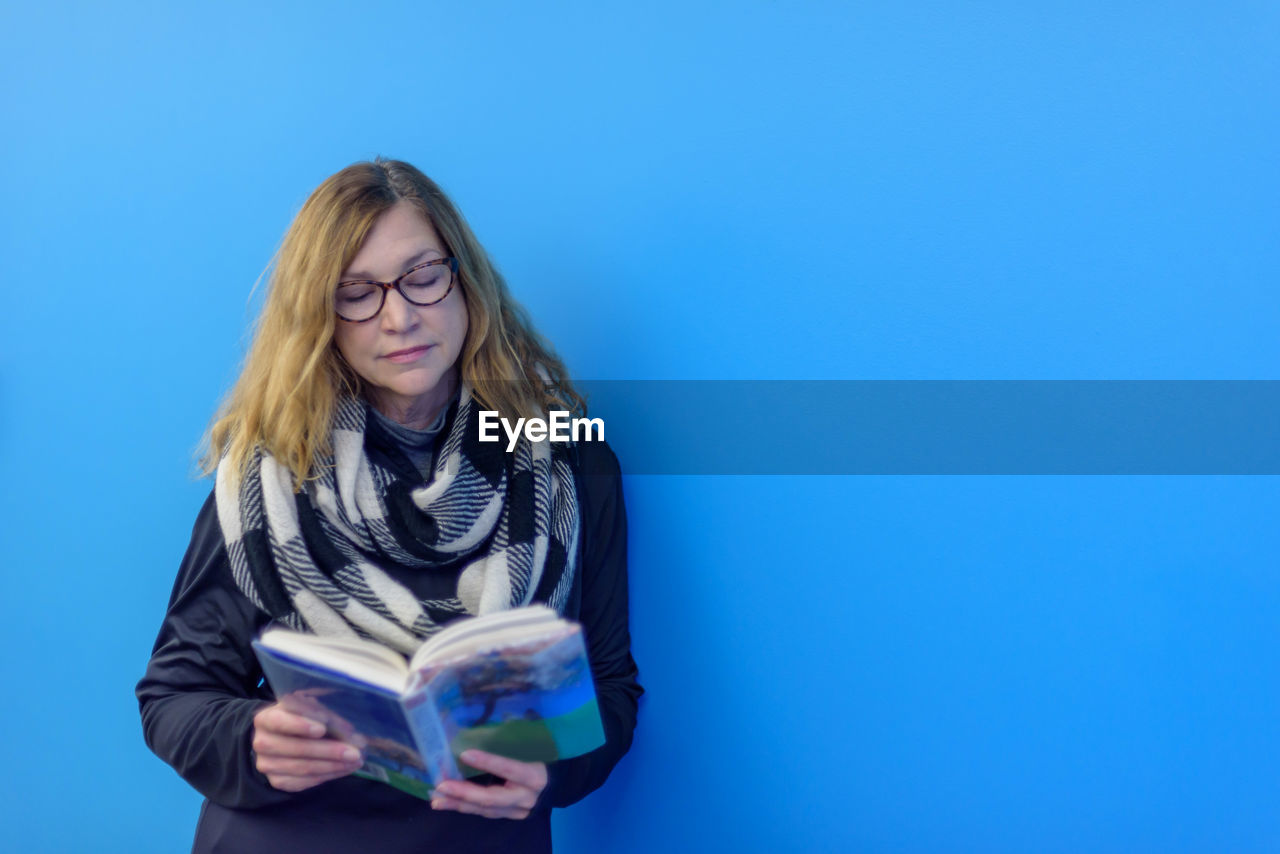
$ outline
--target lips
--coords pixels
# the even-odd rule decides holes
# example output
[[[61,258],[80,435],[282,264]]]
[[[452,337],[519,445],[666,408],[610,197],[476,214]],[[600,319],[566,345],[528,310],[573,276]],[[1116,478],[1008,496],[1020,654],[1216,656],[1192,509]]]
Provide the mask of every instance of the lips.
[[[431,349],[433,345],[423,345],[421,346],[395,351],[385,354],[382,358],[397,364],[407,363],[415,361],[423,356]]]

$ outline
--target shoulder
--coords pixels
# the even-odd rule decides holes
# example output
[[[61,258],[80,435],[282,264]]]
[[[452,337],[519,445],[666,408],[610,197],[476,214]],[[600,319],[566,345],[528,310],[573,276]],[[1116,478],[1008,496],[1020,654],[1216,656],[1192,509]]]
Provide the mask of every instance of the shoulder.
[[[574,444],[576,461],[575,466],[578,475],[586,477],[609,478],[617,478],[621,476],[621,468],[617,456],[607,442],[603,440],[595,441],[580,441]]]
[[[225,552],[224,540],[217,509],[216,492],[211,490],[197,515],[192,529],[191,544],[193,548],[200,546],[204,551]]]
[[[621,469],[617,456],[606,441],[575,442],[569,455],[573,462],[576,483],[584,517],[590,524],[597,524],[601,516],[609,514],[613,508],[622,504],[622,486]]]
[[[615,547],[626,542],[626,513],[620,464],[612,448],[602,440],[591,442],[579,442],[574,446],[575,478],[582,524],[582,548],[587,567],[599,566],[610,562],[609,554]]]
[[[211,586],[218,587],[226,586],[230,579],[229,563],[217,511],[215,496],[212,490],[196,516],[188,546],[180,567],[177,581],[173,593],[173,601],[196,590],[204,590]]]
[[[194,527],[196,531],[211,527],[215,529],[218,527],[218,519],[216,501],[216,490],[211,489],[200,509],[197,515]]]

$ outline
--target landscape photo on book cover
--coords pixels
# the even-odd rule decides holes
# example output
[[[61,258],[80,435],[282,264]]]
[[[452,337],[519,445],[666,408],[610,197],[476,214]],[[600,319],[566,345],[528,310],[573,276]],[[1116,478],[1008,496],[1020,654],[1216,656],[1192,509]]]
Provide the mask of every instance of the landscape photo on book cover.
[[[429,681],[429,692],[443,722],[445,738],[454,757],[473,747],[524,761],[550,762],[562,757],[580,755],[604,742],[595,692],[579,632],[556,639],[490,652],[455,666],[446,665],[424,674]],[[461,763],[463,774],[477,772]]]

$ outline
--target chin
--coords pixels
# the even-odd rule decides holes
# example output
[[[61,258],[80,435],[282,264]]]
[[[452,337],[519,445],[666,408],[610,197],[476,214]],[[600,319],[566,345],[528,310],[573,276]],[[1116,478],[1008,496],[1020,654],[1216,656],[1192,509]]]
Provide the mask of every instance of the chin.
[[[378,387],[385,393],[408,399],[416,399],[431,395],[443,386],[447,385],[447,374],[442,374],[435,371],[416,371],[409,375],[402,375]]]

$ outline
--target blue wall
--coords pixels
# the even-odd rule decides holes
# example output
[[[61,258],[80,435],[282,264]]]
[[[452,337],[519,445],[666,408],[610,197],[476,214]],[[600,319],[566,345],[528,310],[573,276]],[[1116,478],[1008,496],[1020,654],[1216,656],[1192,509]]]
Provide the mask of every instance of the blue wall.
[[[199,799],[143,746],[133,697],[195,512],[210,486],[191,477],[190,455],[243,350],[254,282],[306,193],[337,167],[381,153],[414,161],[453,193],[520,296],[578,376],[597,379],[1276,379],[1280,216],[1278,10],[1273,3],[754,3],[554,4],[223,4],[205,11],[172,4],[9,4],[0,15],[4,293],[0,347],[0,473],[4,477],[3,774],[0,815],[15,850],[180,851],[189,841]],[[563,851],[860,849],[874,851],[1260,851],[1280,848],[1277,622],[1280,612],[1276,477],[672,477],[629,476],[635,650],[647,689],[636,746],[602,791],[556,818]],[[713,441],[722,424],[691,425],[692,441]]]

